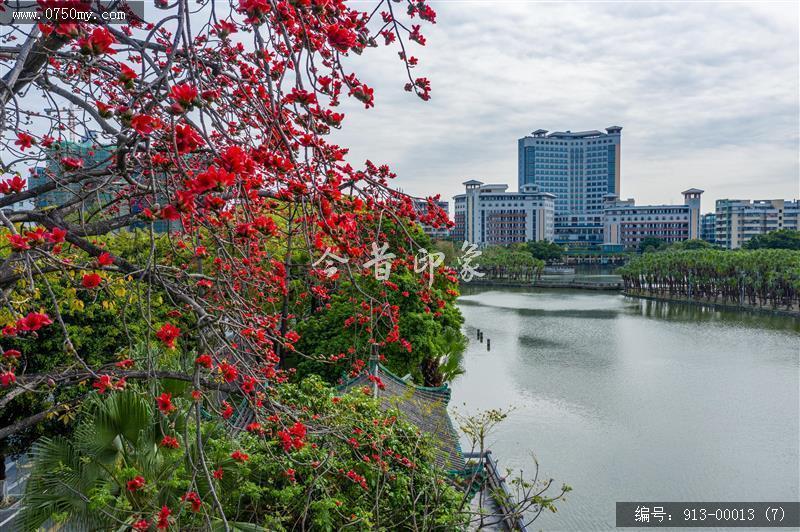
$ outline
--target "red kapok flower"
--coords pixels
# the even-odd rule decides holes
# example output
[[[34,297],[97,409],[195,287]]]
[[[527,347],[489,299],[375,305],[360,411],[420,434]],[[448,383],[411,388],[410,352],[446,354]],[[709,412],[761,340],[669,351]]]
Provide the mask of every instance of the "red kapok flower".
[[[228,419],[233,415],[234,411],[233,407],[226,401],[222,401],[223,410],[221,414],[224,419]]]
[[[4,387],[8,387],[16,382],[16,376],[12,371],[8,370],[7,371],[0,373],[0,386]]]
[[[116,41],[113,35],[104,27],[100,26],[95,28],[92,33],[85,36],[77,41],[82,53],[89,55],[114,54],[115,52],[111,47]]]
[[[235,24],[230,22],[224,19],[214,26],[220,38],[225,38],[229,35],[233,33],[237,32],[237,28]]]
[[[188,492],[180,498],[182,501],[190,503],[192,508],[192,511],[197,512],[202,508],[202,502],[199,496],[196,492]]]
[[[119,78],[120,82],[126,83],[135,79],[139,76],[137,73],[125,64],[121,64]]]
[[[235,380],[238,376],[238,371],[236,367],[226,362],[218,366],[222,374],[224,380],[229,383]]]
[[[118,389],[116,390],[124,389],[126,382],[124,378],[119,379],[116,383],[114,383],[112,377],[108,375],[100,375],[97,380],[93,383],[93,387],[98,390],[98,394],[102,394],[109,390]]]
[[[14,175],[12,178],[3,180],[0,184],[0,190],[3,194],[18,193],[24,190],[27,183],[27,181],[18,175]]]
[[[287,452],[293,449],[301,449],[305,444],[306,426],[299,422],[297,422],[287,430],[282,430],[277,433],[285,451]]]
[[[157,530],[164,530],[168,529],[170,524],[169,520],[169,516],[170,516],[172,512],[167,506],[163,506],[158,515],[158,520],[156,526]]]
[[[163,447],[168,448],[177,449],[181,446],[178,441],[175,437],[169,436],[164,436],[160,444]]]
[[[156,334],[156,337],[169,349],[175,348],[175,343],[178,338],[180,334],[180,329],[177,327],[169,323],[165,323]]]
[[[175,127],[175,140],[178,151],[181,154],[189,153],[194,151],[203,144],[203,138],[188,124],[180,124]]]
[[[202,354],[195,359],[195,364],[199,366],[205,367],[207,369],[211,369],[212,365],[212,360],[210,354]]]
[[[327,27],[326,32],[328,40],[332,47],[341,52],[346,52],[356,44],[356,35],[352,31],[337,24],[332,24]]]
[[[151,134],[156,128],[160,126],[160,121],[156,118],[146,115],[136,115],[131,120],[131,127],[138,133],[145,136]]]
[[[146,480],[140,475],[135,477],[127,482],[127,489],[133,492],[137,491],[141,489],[145,486]]]
[[[66,230],[62,229],[58,227],[54,227],[50,232],[45,235],[46,240],[52,243],[57,243],[64,242],[67,233]]]
[[[240,451],[241,450],[236,450],[230,455],[232,459],[242,463],[247,461],[248,459],[249,461],[249,455]]]
[[[9,349],[4,351],[3,356],[5,358],[9,359],[14,358],[18,358],[21,356],[21,352],[15,349]]]
[[[101,284],[103,278],[99,274],[95,273],[85,274],[82,279],[81,283],[83,287],[87,289],[91,289],[95,288]]]
[[[173,205],[169,204],[162,208],[159,214],[160,217],[166,220],[174,221],[180,219],[180,213]]]
[[[249,16],[244,20],[248,23],[259,23],[263,21],[263,16],[271,10],[271,6],[269,0],[240,0],[239,5],[239,10]]]
[[[172,87],[169,95],[174,101],[182,106],[187,107],[191,106],[198,95],[198,92],[196,88],[187,83],[182,83]]]
[[[140,532],[146,532],[150,527],[150,522],[146,519],[143,518],[133,523],[132,526],[133,530]]]
[[[99,266],[109,266],[113,265],[114,260],[110,253],[104,252],[98,256],[97,261]]]
[[[219,468],[213,471],[213,477],[218,480],[222,479],[224,475],[224,472],[222,468]]]
[[[23,151],[28,148],[32,148],[32,145],[36,143],[35,139],[27,133],[23,132],[19,132],[17,135],[17,139],[14,144],[20,147],[20,150]]]
[[[17,321],[17,329],[21,331],[36,331],[45,326],[51,325],[53,321],[47,314],[32,312],[25,317]]]
[[[166,414],[172,412],[177,408],[171,403],[171,393],[164,392],[160,396],[156,398],[158,408],[161,412]]]
[[[110,118],[113,114],[113,107],[103,102],[98,101],[94,103],[101,118]]]
[[[243,378],[241,386],[241,390],[246,394],[252,393],[255,389],[257,381],[253,376],[247,376]]]
[[[6,236],[13,250],[17,252],[22,251],[29,250],[30,246],[27,240],[24,236],[17,234],[12,234],[8,233]]]
[[[130,359],[125,359],[115,363],[116,368],[117,367],[123,369],[129,369],[134,366],[134,360]]]
[[[61,159],[61,163],[65,170],[72,171],[79,169],[83,167],[83,160],[75,157],[64,157]]]

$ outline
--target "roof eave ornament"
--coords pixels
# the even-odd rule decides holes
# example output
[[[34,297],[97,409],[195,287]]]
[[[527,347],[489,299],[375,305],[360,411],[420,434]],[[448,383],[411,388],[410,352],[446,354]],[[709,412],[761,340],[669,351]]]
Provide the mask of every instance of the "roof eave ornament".
[[[372,380],[372,394],[373,398],[378,398],[378,363],[379,365],[378,344],[372,344],[372,349],[371,354],[369,360],[369,370],[370,374],[374,377]]]

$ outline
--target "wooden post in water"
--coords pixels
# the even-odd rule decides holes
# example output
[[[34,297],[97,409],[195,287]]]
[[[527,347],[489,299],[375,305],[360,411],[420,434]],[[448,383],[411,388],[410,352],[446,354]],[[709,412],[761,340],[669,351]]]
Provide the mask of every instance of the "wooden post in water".
[[[487,347],[487,351],[490,351],[490,339],[487,339],[486,344]]]
[[[481,333],[480,329],[477,329],[477,333],[476,338],[479,339],[480,339]]]

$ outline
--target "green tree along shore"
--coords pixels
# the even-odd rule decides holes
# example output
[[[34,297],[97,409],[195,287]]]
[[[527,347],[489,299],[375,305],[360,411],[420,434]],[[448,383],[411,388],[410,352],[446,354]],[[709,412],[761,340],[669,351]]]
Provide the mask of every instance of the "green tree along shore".
[[[544,270],[545,261],[534,257],[527,246],[517,244],[509,246],[495,246],[486,248],[478,258],[477,263],[486,280],[505,280],[530,282],[539,278]]]
[[[739,250],[734,251],[702,249],[703,250],[669,251],[643,254],[617,270],[622,277],[625,289],[630,292],[661,296],[680,297],[736,305],[746,305],[766,308],[796,310],[800,301],[800,251],[779,249]]]
[[[800,231],[786,229],[774,231],[753,237],[744,244],[745,249],[783,249],[800,250]]]

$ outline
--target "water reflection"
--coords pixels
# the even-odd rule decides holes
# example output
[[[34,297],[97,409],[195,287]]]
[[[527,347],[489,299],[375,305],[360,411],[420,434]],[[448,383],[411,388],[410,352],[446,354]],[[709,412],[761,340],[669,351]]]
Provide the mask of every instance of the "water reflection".
[[[800,323],[792,318],[717,310],[707,307],[627,298],[615,293],[525,289],[493,290],[467,288],[459,301],[471,343],[465,356],[466,374],[453,383],[453,404],[465,404],[466,411],[514,406],[515,410],[492,438],[491,447],[504,466],[531,467],[528,452],[533,450],[541,461],[544,475],[571,484],[575,490],[557,514],[543,517],[533,528],[549,530],[606,530],[614,527],[614,501],[629,500],[796,500],[799,494],[800,416]],[[492,350],[474,340],[477,327],[491,340]]]
[[[638,310],[642,316],[651,318],[697,322],[731,322],[741,324],[745,326],[800,332],[800,319],[778,313],[773,314],[759,311],[738,311],[704,305],[686,303],[668,302],[636,298],[625,298],[626,303],[631,309]]]

